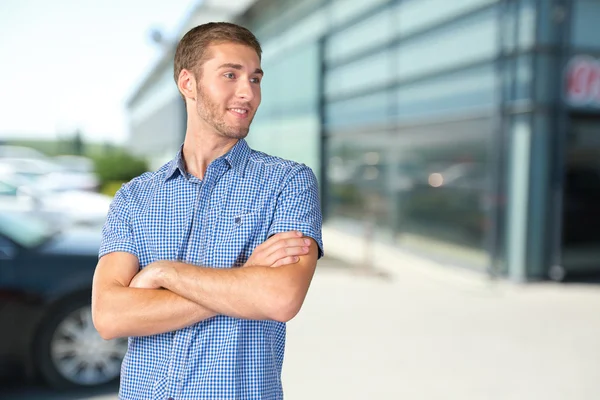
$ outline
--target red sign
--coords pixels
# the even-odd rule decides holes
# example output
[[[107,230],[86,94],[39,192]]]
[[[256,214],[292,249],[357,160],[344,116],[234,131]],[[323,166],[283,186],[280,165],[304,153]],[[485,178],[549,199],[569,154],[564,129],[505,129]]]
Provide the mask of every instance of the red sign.
[[[567,69],[566,82],[567,100],[571,105],[581,107],[600,107],[600,60],[587,56],[575,56],[569,63]]]

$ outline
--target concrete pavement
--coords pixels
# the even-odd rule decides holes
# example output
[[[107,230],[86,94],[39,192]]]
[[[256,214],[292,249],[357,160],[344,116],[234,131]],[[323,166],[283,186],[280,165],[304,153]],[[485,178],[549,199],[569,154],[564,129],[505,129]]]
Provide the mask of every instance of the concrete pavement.
[[[289,325],[284,377],[286,399],[404,399],[419,400],[440,399],[531,400],[600,399],[600,285],[541,283],[518,285],[501,281],[491,282],[482,275],[417,264],[415,260],[409,265],[390,266],[391,281],[345,272],[343,264],[326,260],[324,266],[328,263],[338,268],[320,268],[315,277],[303,310]]]

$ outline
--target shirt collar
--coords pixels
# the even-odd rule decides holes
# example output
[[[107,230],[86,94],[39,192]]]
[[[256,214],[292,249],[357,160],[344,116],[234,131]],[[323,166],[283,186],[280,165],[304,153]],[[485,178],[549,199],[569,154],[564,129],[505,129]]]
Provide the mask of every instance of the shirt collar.
[[[247,143],[244,139],[240,139],[234,146],[230,151],[223,156],[233,170],[241,176],[244,176],[245,168],[251,152],[251,150]]]
[[[251,152],[251,150],[245,139],[240,139],[233,147],[230,151],[220,158],[226,159],[226,161],[233,170],[241,176],[243,176],[247,162]],[[183,143],[179,149],[179,150],[174,159],[169,162],[165,177],[165,181],[169,179],[178,171],[184,177],[188,177],[183,158]]]
[[[169,162],[167,170],[165,174],[165,181],[171,178],[175,174],[178,170],[183,177],[187,177],[187,174],[183,160],[183,143],[179,149],[174,159]]]

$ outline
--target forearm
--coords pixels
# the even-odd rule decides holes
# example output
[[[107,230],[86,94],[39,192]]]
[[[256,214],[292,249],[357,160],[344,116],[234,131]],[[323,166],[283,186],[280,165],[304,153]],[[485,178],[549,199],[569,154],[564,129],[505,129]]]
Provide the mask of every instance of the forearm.
[[[124,287],[119,285],[115,285],[104,289],[95,302],[94,317],[98,330],[105,339],[130,336],[147,336],[177,330],[214,316],[217,314],[203,306],[167,290],[161,289],[143,289]]]
[[[272,320],[287,321],[294,312],[295,304],[293,300],[297,298],[296,288],[290,282],[290,274],[286,274],[285,267],[273,268],[258,266],[239,268],[225,269],[209,268],[173,262],[166,262],[168,273],[162,274],[161,285],[175,293],[220,314],[238,318],[262,320]]]

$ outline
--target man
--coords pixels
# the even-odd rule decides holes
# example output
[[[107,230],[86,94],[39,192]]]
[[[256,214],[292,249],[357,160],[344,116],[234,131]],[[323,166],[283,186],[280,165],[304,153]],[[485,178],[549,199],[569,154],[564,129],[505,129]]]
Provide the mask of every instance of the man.
[[[124,185],[115,196],[103,232],[103,238],[93,284],[92,307],[94,324],[104,339],[130,336],[127,355],[123,361],[119,397],[123,399],[279,399],[283,397],[281,375],[285,341],[285,323],[295,316],[301,308],[319,258],[322,254],[321,219],[316,178],[308,167],[251,150],[244,139],[261,100],[260,82],[263,76],[260,66],[261,48],[253,34],[240,26],[227,23],[210,23],[193,28],[180,40],[175,55],[175,80],[187,106],[187,132],[182,148],[174,159],[155,172],[146,173]]]

